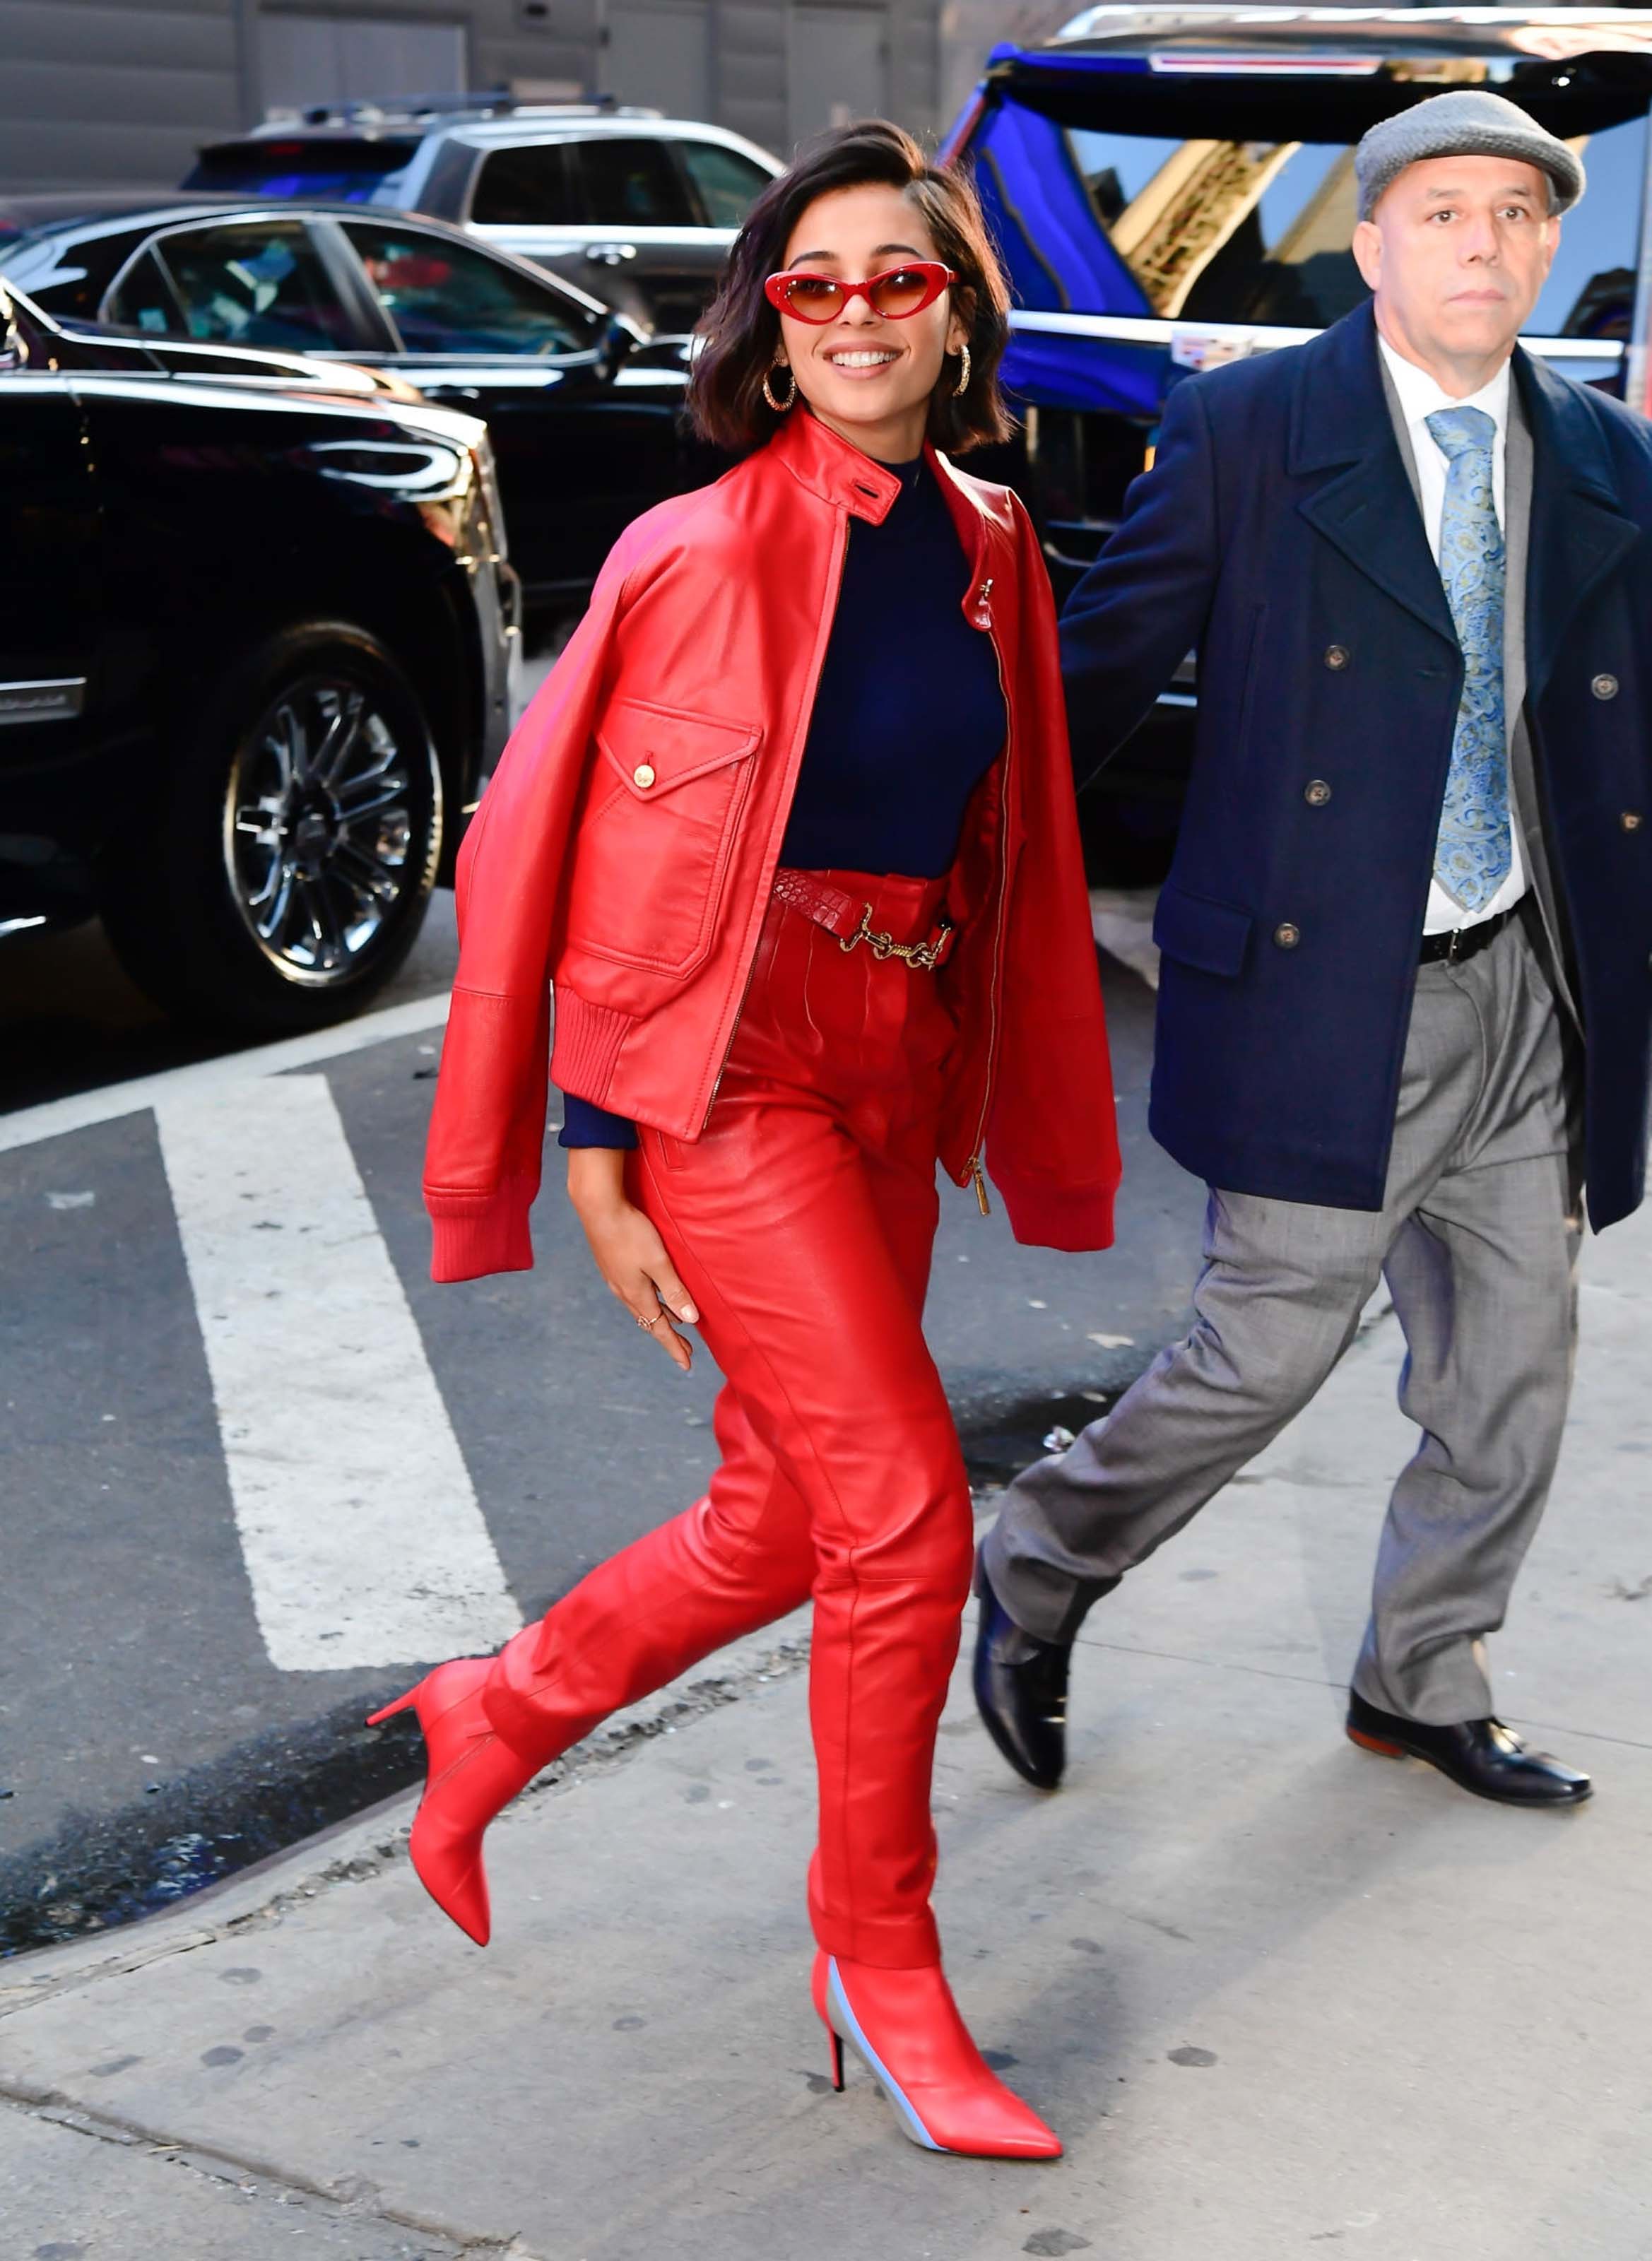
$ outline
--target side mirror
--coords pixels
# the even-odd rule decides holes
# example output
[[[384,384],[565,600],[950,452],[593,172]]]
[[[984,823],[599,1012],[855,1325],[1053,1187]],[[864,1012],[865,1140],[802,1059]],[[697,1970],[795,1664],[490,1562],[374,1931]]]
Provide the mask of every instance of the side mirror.
[[[601,329],[599,340],[598,366],[604,381],[611,383],[630,359],[639,346],[646,342],[645,333],[634,319],[622,312],[615,312],[610,313]]]

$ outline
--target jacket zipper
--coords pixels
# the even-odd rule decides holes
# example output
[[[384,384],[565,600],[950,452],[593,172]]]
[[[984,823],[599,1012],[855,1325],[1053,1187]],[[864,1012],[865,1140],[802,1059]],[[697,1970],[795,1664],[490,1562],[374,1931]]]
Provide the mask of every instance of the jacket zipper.
[[[981,1217],[991,1215],[983,1168],[984,1141],[993,1092],[998,1037],[998,994],[1001,966],[1003,918],[1009,866],[1009,788],[1013,745],[1013,714],[1001,653],[988,608],[988,635],[992,645],[1006,717],[1006,736],[1000,808],[999,866],[993,947],[987,1068],[980,1119],[968,1166]]]
[[[848,540],[849,512],[840,509],[832,563],[832,594],[830,607],[823,613],[823,624],[814,657],[807,700],[800,726],[802,740],[806,743],[824,661],[841,595],[841,584]],[[701,1133],[707,1128],[722,1086],[734,1040],[755,973],[757,949],[755,944],[750,956],[740,997],[700,1125]],[[778,868],[779,848],[795,790],[795,773],[792,793],[779,822],[774,847],[774,864],[769,867],[768,882],[772,891],[774,868]],[[767,910],[768,894],[763,896],[765,917]]]

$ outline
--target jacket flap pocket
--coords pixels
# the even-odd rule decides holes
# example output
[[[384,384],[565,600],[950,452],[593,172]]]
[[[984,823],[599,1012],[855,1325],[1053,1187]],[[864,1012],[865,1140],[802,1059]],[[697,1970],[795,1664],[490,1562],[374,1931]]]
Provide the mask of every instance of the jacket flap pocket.
[[[762,735],[761,727],[674,709],[630,698],[612,699],[595,733],[604,757],[638,799],[657,800],[695,779],[744,757],[753,750]]]
[[[1214,974],[1232,978],[1241,973],[1253,922],[1251,913],[1182,891],[1169,883],[1160,893],[1153,923],[1153,939],[1162,952],[1178,961]]]

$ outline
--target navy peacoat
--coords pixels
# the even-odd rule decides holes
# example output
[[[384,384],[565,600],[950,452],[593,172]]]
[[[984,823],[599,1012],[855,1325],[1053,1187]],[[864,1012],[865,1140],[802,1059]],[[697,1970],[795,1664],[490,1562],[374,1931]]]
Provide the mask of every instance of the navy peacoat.
[[[1462,655],[1383,391],[1374,317],[1368,305],[1309,343],[1185,380],[1167,398],[1155,464],[1131,489],[1122,524],[1070,598],[1061,622],[1063,670],[1081,785],[1138,724],[1188,650],[1198,648],[1200,695],[1195,759],[1172,870],[1154,928],[1162,955],[1151,1127],[1185,1167],[1226,1189],[1353,1209],[1381,1208],[1423,922],[1462,682]],[[1517,349],[1514,370],[1534,445],[1526,621],[1528,722],[1543,800],[1543,836],[1570,930],[1573,982],[1584,1023],[1586,1172],[1591,1219],[1598,1230],[1636,1208],[1644,1188],[1652,1009],[1652,425]]]

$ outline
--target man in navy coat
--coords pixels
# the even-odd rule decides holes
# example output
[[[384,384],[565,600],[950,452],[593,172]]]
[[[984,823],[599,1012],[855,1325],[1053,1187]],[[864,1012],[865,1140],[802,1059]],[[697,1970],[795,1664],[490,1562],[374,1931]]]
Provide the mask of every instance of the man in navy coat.
[[[1194,1329],[1067,1451],[1023,1473],[982,1548],[976,1696],[1000,1749],[1031,1782],[1053,1788],[1064,1765],[1067,1659],[1084,1612],[1265,1446],[1331,1372],[1384,1274],[1408,1343],[1402,1401],[1423,1439],[1396,1488],[1380,1545],[1370,1623],[1352,1676],[1347,1732],[1369,1749],[1424,1757],[1472,1792],[1516,1804],[1577,1803],[1589,1778],[1522,1745],[1495,1717],[1482,1642],[1498,1626],[1549,1489],[1569,1392],[1583,1187],[1598,1231],[1633,1212],[1644,1191],[1652,998],[1652,427],[1517,348],[1584,174],[1571,150],[1500,97],[1464,90],[1426,99],[1370,131],[1356,155],[1361,217],[1354,248],[1373,301],[1311,342],[1183,381],[1167,398],[1156,460],[1062,620],[1063,664],[1081,780],[1124,741],[1194,645],[1201,681],[1196,752],[1173,868],[1155,918],[1162,966],[1151,1124],[1160,1143],[1211,1187]]]

